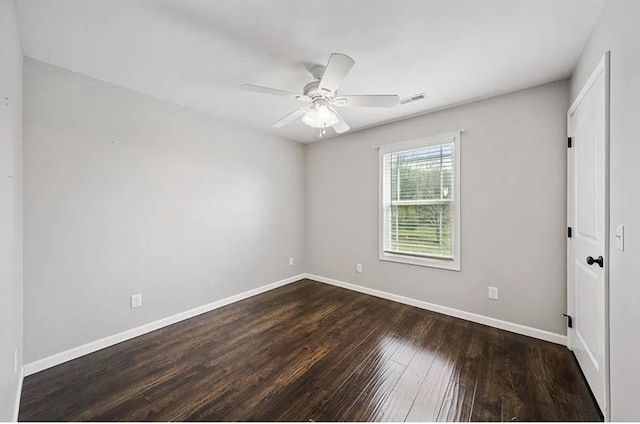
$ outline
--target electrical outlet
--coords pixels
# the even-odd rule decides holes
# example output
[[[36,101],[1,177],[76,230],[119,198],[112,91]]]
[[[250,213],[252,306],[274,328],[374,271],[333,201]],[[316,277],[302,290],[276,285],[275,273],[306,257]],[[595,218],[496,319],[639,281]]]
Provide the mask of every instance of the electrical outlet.
[[[362,264],[358,264],[360,263],[356,264],[356,272],[358,273],[362,273],[363,271]]]
[[[18,348],[14,349],[14,375],[17,375],[18,373]]]
[[[289,264],[291,267],[294,263],[294,259],[295,258],[291,257],[289,259]]]
[[[142,294],[140,293],[131,296],[131,309],[137,308],[142,306]]]
[[[488,298],[494,300],[498,300],[499,297],[498,292],[498,288],[496,287],[490,287],[492,286],[488,287]]]

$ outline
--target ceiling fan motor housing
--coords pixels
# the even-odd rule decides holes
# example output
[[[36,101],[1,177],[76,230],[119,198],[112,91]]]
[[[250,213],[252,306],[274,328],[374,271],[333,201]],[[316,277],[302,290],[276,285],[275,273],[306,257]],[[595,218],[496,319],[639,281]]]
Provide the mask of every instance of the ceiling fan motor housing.
[[[332,93],[328,91],[319,89],[319,85],[320,81],[314,81],[305,85],[303,92],[306,96],[310,97],[315,100],[317,98],[330,98]]]

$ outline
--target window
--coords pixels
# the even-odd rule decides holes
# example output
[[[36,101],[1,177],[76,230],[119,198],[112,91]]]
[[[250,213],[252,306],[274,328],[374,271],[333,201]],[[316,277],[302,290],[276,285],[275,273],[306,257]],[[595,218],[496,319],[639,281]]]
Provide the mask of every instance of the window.
[[[460,131],[411,140],[381,146],[379,150],[381,207],[380,216],[380,259],[398,262],[456,270],[460,270],[460,184],[459,177],[460,149],[459,145]]]

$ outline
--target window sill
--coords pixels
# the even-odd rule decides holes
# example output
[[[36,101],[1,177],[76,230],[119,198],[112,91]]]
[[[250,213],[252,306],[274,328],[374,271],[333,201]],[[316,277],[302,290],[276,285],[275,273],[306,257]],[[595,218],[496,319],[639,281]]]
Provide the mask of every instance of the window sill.
[[[460,265],[459,260],[441,260],[433,258],[422,258],[386,253],[382,253],[379,257],[380,260],[419,266],[435,268],[460,272]]]

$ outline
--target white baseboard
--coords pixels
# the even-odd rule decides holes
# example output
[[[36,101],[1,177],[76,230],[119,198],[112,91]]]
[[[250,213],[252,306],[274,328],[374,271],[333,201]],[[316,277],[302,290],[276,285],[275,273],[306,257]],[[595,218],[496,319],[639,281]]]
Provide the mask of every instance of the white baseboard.
[[[107,337],[61,352],[39,360],[29,363],[24,366],[24,375],[27,376],[102,349],[176,323],[236,302],[291,283],[299,280],[305,278],[305,274],[300,274],[232,296],[183,312]]]
[[[358,292],[417,307],[423,309],[443,314],[508,331],[562,345],[567,346],[567,336],[506,321],[431,303],[410,298],[386,292],[361,286],[329,278],[311,274],[305,274],[305,278],[351,290]]]
[[[24,377],[24,367],[20,367],[18,377],[19,377],[14,404],[14,409],[12,418],[12,422],[17,422],[18,420],[19,411],[21,396],[22,389]]]
[[[17,418],[23,376],[28,376],[60,364],[150,332],[239,301],[291,283],[305,278],[397,302],[493,327],[562,345],[567,345],[567,336],[485,316],[452,308],[410,298],[345,282],[312,274],[305,273],[294,276],[205,305],[168,317],[110,336],[61,352],[39,360],[26,364],[21,371],[20,385],[17,397],[15,414]]]

